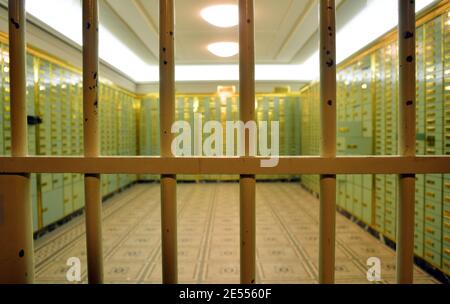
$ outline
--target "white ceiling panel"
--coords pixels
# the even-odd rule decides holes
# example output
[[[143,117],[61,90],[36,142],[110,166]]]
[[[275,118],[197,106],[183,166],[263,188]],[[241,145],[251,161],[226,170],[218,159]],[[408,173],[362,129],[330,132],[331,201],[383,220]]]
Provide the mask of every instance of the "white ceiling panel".
[[[280,79],[287,76],[290,80],[307,79],[317,64],[310,65],[317,49],[318,23],[318,0],[255,0],[255,51],[257,68],[260,72],[258,77],[262,79]],[[159,33],[159,0],[99,0],[102,32],[100,43],[108,56],[104,59],[137,82],[158,81]],[[227,28],[218,28],[205,21],[201,16],[201,11],[208,6],[220,4],[238,4],[238,0],[175,0],[175,41],[177,66],[190,67],[208,65],[218,68],[214,77],[220,77],[220,69],[236,71],[239,55],[227,58],[217,57],[208,51],[208,44],[220,42],[239,42],[238,26]],[[78,42],[82,36],[75,22],[51,22],[59,16],[47,16],[48,8],[57,3],[63,3],[65,7],[70,7],[70,3],[78,3],[77,13],[81,15],[80,0],[28,0],[40,5],[36,10],[36,16],[40,16],[45,23],[65,34],[64,28],[69,28],[66,33],[76,33],[67,37]],[[381,0],[336,0],[340,27],[360,15],[360,11],[367,8],[367,3],[377,2]],[[213,76],[196,73],[195,77],[186,74],[182,77],[177,74],[177,79],[208,79]],[[352,1],[358,1],[358,5],[351,4]]]
[[[263,64],[283,64],[290,63],[301,47],[318,27],[311,28],[311,24],[317,23],[317,10],[316,0],[255,0],[255,34],[256,62]],[[237,63],[238,56],[230,58],[219,58],[208,52],[207,45],[211,43],[226,41],[238,42],[238,27],[228,28],[218,28],[207,23],[201,16],[201,10],[211,5],[222,4],[238,4],[238,0],[175,0],[176,26],[175,30],[176,38],[176,56],[177,64],[222,64]],[[156,59],[158,55],[158,41],[159,13],[158,0],[105,0],[109,4],[149,50],[154,54]]]

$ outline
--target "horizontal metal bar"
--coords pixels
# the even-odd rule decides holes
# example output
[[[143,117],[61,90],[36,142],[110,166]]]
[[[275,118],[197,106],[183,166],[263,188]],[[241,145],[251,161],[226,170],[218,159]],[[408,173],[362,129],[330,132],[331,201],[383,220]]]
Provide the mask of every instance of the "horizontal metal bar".
[[[175,158],[157,157],[100,157],[96,158],[86,157],[51,157],[38,156],[34,157],[0,157],[0,174],[21,173],[81,173],[104,174],[237,174],[262,174],[266,175],[289,174],[401,174],[450,173],[450,156],[423,156],[411,157],[389,156],[350,156],[331,158],[325,158],[317,156],[304,156],[280,157],[278,165],[272,168],[261,167],[261,161],[268,158],[258,157],[179,157]]]

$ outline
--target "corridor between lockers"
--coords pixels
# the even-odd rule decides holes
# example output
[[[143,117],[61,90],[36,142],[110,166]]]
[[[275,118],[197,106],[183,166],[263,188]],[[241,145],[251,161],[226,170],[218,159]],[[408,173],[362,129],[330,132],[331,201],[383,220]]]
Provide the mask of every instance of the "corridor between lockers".
[[[19,10],[37,19],[27,21],[28,32],[9,18],[13,1],[0,1],[0,28],[0,155],[5,164],[25,156],[30,166],[1,166],[0,201],[0,244],[6,281],[13,281],[8,271],[19,276],[19,282],[34,282],[34,268],[37,283],[66,283],[71,258],[80,258],[83,273],[81,282],[88,282],[86,245],[89,249],[89,283],[102,283],[103,262],[97,248],[103,246],[105,283],[161,283],[163,266],[165,283],[186,283],[254,283],[254,255],[256,250],[256,278],[258,283],[310,283],[319,282],[319,202],[316,194],[322,193],[322,239],[321,283],[333,282],[334,249],[327,240],[334,239],[333,209],[337,206],[336,277],[338,283],[367,283],[368,258],[380,258],[382,283],[411,283],[412,246],[416,264],[415,283],[450,282],[450,167],[442,166],[450,163],[450,0],[425,0],[395,17],[384,12],[397,12],[394,2],[343,0],[326,7],[333,18],[316,18],[325,6],[311,7],[311,1],[239,1],[257,4],[257,14],[239,23],[239,12],[245,12],[236,3],[230,13],[237,22],[221,29],[202,13],[218,6],[185,0],[171,7],[166,24],[158,22],[158,5],[173,1],[160,1],[127,7],[111,1],[99,1],[100,31],[93,31],[98,20],[90,20],[82,32],[94,41],[88,42],[66,26],[80,29],[80,21],[87,8],[72,4],[80,0],[55,1],[51,7],[37,0]],[[202,144],[213,147],[213,132],[206,125],[217,125],[214,135],[227,135],[226,123],[240,120],[279,125],[267,131],[267,137],[276,139],[277,155],[283,157],[282,163],[292,162],[288,176],[283,166],[267,171],[257,168],[211,173],[200,157],[209,156]],[[354,174],[353,163],[345,163],[345,168],[328,172],[314,164],[314,171],[291,169],[311,158],[325,164],[324,154],[337,155],[336,165],[352,156],[358,160],[358,174]],[[385,160],[412,161],[401,152],[405,146],[413,147],[415,140],[415,155],[427,165],[410,164],[411,171],[376,172]],[[170,124],[177,121],[192,127],[190,137],[170,152]],[[411,22],[407,37],[398,36],[396,18],[416,11],[416,30]],[[240,156],[223,150],[239,150],[237,142],[214,140],[215,156]],[[19,172],[27,187],[29,173],[30,197],[16,198],[12,187]],[[253,249],[253,175],[257,173],[257,247]],[[60,12],[70,10],[81,15],[58,24]],[[173,157],[188,156],[173,172],[167,172]],[[229,36],[240,33],[235,42],[214,42],[227,31]],[[175,211],[174,202],[178,202],[178,241],[173,238]],[[329,174],[330,184],[320,183],[319,175],[302,175],[306,173]],[[222,169],[232,160],[218,158],[210,161]],[[82,167],[97,155],[103,166]],[[411,109],[406,117],[417,126],[404,126],[405,105]],[[104,199],[103,219],[100,223],[100,208],[87,212],[88,224],[84,212],[99,206]],[[330,45],[320,48],[320,36],[328,36]],[[406,89],[404,79],[416,72],[416,85],[412,79]],[[250,38],[237,31],[252,26]],[[26,53],[25,68],[15,50]],[[401,67],[405,57],[411,69],[407,74]],[[164,264],[161,259],[161,233],[164,239]],[[412,181],[415,172],[415,186],[405,187],[403,181]],[[266,139],[259,136],[255,143],[260,149]],[[193,170],[184,168],[194,161],[200,164]],[[30,200],[31,210],[17,208]],[[383,30],[371,36],[371,25]],[[30,256],[33,231],[35,258]],[[174,200],[175,182],[179,182],[177,200]],[[329,60],[320,55],[320,50],[328,50]],[[96,45],[112,57],[94,51]],[[231,20],[221,8],[217,15]],[[397,243],[399,272],[395,273]],[[161,28],[140,26],[159,23]],[[402,50],[409,38],[408,54]],[[402,103],[405,92],[412,95]],[[164,33],[170,34],[168,47]],[[240,48],[255,38],[248,48]],[[379,166],[368,166],[373,159]],[[90,180],[96,182],[91,193]],[[4,195],[7,208],[2,211]],[[66,3],[57,9],[56,3]]]
[[[206,183],[188,184],[180,183],[178,189],[178,251],[180,283],[239,283],[239,183]],[[257,230],[257,283],[316,283],[318,279],[318,256],[319,252],[318,233],[319,205],[317,199],[297,183],[258,183],[256,212]],[[105,275],[105,283],[161,283],[160,193],[159,184],[138,184],[106,201],[104,205],[103,228]],[[366,260],[371,257],[381,258],[383,283],[395,283],[395,252],[338,212],[337,217],[336,266],[336,278],[338,283],[368,283]],[[72,257],[80,258],[82,267],[82,281],[87,283],[84,215],[80,216],[35,241],[36,283],[66,283],[67,260]],[[438,283],[416,266],[414,283]]]

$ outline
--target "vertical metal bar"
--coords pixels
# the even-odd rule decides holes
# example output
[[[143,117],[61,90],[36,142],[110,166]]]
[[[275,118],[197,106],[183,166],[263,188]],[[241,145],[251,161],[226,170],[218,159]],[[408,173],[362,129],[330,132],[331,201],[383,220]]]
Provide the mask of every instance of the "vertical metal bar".
[[[27,156],[28,152],[27,135],[27,115],[26,92],[26,64],[25,41],[25,30],[26,22],[24,14],[25,14],[25,0],[13,1],[9,0],[9,39],[10,47],[9,57],[10,55],[11,97],[12,145],[12,156]]]
[[[171,132],[171,128],[175,117],[175,87],[174,26],[174,0],[160,0],[160,118],[161,156],[168,157],[173,157],[171,147],[173,136]],[[161,207],[162,257],[162,279],[164,284],[178,284],[177,256],[177,209],[176,186],[176,175],[161,175]]]
[[[98,112],[99,91],[98,70],[98,4],[97,0],[83,0],[83,102],[84,124],[84,153],[86,157],[98,157],[100,154],[100,142]],[[103,261],[102,238],[102,224],[101,178],[99,174],[85,174],[85,200],[86,222],[87,253],[88,267],[88,279],[90,284],[99,284],[103,283]]]
[[[240,118],[244,123],[255,120],[255,66],[254,33],[255,24],[254,15],[254,0],[239,0],[239,12],[240,18],[239,33],[240,55],[239,70],[240,68]],[[256,241],[255,234],[255,192],[256,184],[255,175],[240,175],[240,275],[242,284],[254,284],[256,263],[255,252]],[[245,134],[245,155],[250,157],[250,142],[249,134]]]
[[[416,50],[415,27],[415,2],[408,0],[398,0],[399,24],[398,32],[399,52],[399,122],[398,126],[399,138],[399,155],[409,157],[415,156],[416,134],[415,110],[416,96]],[[399,175],[399,200],[397,210],[397,283],[402,284],[412,284],[413,280],[414,236],[415,183],[415,174]]]
[[[32,216],[30,197],[30,178],[29,174],[0,175],[0,249],[0,283],[34,283],[34,262]],[[12,156],[21,157],[27,156],[28,151],[27,136],[26,76],[25,29],[26,25],[25,12],[25,0],[9,0],[9,45],[11,89],[11,124]]]
[[[336,106],[337,102],[336,97],[336,34],[335,11],[335,0],[321,0],[320,3],[320,106],[321,120],[321,156],[332,158],[336,156]],[[319,260],[319,283],[324,284],[330,284],[334,283],[335,258],[335,231],[336,197],[336,175],[321,175],[320,180],[320,237]]]

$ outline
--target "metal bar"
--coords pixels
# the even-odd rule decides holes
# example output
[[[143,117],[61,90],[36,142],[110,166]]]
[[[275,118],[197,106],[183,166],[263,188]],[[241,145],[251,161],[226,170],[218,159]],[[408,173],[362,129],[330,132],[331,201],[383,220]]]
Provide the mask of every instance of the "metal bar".
[[[399,155],[404,156],[411,157],[415,156],[416,142],[416,123],[415,119],[416,99],[416,47],[415,30],[416,26],[415,17],[415,2],[407,0],[398,0],[399,28],[398,32],[399,50],[399,122],[398,126],[399,138]],[[414,247],[414,229],[415,195],[415,174],[401,174],[399,177],[399,200],[397,208],[397,256],[396,279],[398,284],[413,284]]]
[[[98,4],[97,0],[83,0],[83,101],[84,123],[84,151],[85,157],[97,158],[100,154],[100,141],[98,115],[99,89],[98,62],[99,64],[98,51]],[[85,172],[85,201],[86,223],[87,258],[88,262],[88,280],[90,284],[99,284],[103,283],[103,264],[102,233],[101,176],[97,173],[89,172]]]
[[[239,82],[240,86],[240,120],[245,123],[255,120],[255,57],[254,34],[255,23],[254,16],[254,0],[239,0],[239,43],[240,47],[239,64],[240,78]],[[255,202],[256,182],[255,175],[240,175],[240,275],[242,284],[255,284],[256,255],[255,251],[256,245]],[[245,136],[245,155],[250,157],[250,137],[248,133]]]
[[[231,158],[213,157],[179,157],[175,158],[155,157],[114,157],[57,157],[38,156],[34,157],[0,157],[0,174],[29,173],[77,173],[82,174],[88,172],[103,174],[239,174],[247,175],[252,174],[274,175],[285,174],[320,174],[324,175],[335,174],[405,174],[412,172],[418,174],[439,174],[450,173],[450,156],[421,156],[411,157],[389,156],[341,156],[334,158],[322,158],[318,156],[303,156],[280,157],[278,166],[271,168],[261,167],[262,157],[243,158],[235,157]]]
[[[173,157],[171,147],[173,136],[171,130],[175,115],[175,84],[174,29],[174,0],[160,0],[160,106],[160,118],[161,156],[169,158]],[[161,221],[162,243],[162,280],[164,284],[178,284],[177,258],[177,208],[176,185],[176,175],[172,174],[163,174],[161,177]]]
[[[336,51],[336,39],[335,0],[320,0],[320,97],[321,129],[321,156],[332,158],[336,156]],[[335,228],[336,206],[336,175],[328,174],[320,175],[320,237],[319,260],[319,283],[324,284],[330,284],[334,283],[335,260]]]
[[[17,172],[17,174],[0,176],[0,249],[0,283],[34,283],[34,261],[32,215],[30,199],[30,175]],[[8,18],[9,22],[9,46],[11,89],[11,124],[12,156],[17,157],[26,156],[28,152],[27,137],[26,75],[25,30],[26,25],[25,12],[25,0],[9,0],[8,4],[9,12]]]

